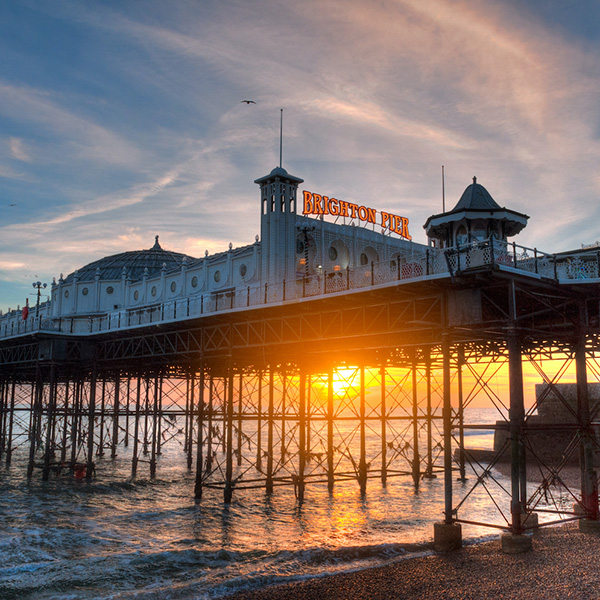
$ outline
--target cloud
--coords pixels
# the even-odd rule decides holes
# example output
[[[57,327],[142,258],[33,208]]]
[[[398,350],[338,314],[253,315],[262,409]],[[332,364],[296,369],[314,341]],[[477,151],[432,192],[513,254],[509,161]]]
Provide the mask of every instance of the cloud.
[[[94,161],[120,166],[140,164],[142,153],[132,143],[102,126],[98,125],[88,118],[83,117],[59,105],[61,98],[49,92],[24,86],[14,85],[0,80],[0,115],[18,122],[25,122],[41,127],[45,133],[55,136],[54,146],[60,146],[79,162],[83,160]],[[54,156],[47,157],[47,160],[57,160],[58,156]],[[11,151],[14,151],[11,142]]]
[[[18,138],[12,137],[9,141],[10,148],[10,152],[13,157],[18,160],[30,163],[31,159],[25,148],[24,141]]]

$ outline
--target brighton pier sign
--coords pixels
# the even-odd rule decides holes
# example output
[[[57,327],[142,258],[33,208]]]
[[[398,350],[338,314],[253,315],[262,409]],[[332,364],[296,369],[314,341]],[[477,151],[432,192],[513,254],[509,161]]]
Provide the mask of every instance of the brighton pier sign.
[[[412,239],[408,230],[408,226],[409,220],[405,217],[382,211],[377,211],[376,209],[324,196],[308,191],[303,191],[303,215],[327,215],[347,217],[358,220],[365,223],[377,224],[377,216],[380,216],[379,223],[383,229],[391,231],[408,240]]]

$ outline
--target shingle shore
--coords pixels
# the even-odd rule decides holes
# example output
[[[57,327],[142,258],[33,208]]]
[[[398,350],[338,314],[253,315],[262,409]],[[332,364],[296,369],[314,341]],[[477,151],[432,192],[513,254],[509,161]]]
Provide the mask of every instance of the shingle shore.
[[[426,600],[449,599],[455,600],[504,599],[534,600],[600,599],[600,538],[593,534],[581,533],[576,522],[555,527],[542,528],[534,534],[534,548],[532,552],[519,555],[502,554],[499,540],[469,546],[452,553],[410,558],[380,567],[271,587],[228,597],[228,600],[288,600],[292,599],[315,600],[373,600],[412,599]]]

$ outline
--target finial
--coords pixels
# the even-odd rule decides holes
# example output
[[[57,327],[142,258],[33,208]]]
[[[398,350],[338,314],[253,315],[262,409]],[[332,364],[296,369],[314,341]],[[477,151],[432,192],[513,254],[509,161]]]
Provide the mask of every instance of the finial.
[[[233,246],[232,242],[229,242],[229,251],[231,251],[233,247]]]
[[[155,238],[155,243],[152,249],[153,250],[162,250],[162,249],[159,243],[159,235],[156,235]]]
[[[255,243],[258,243],[259,241],[259,235],[257,235],[259,234],[255,235]]]
[[[476,176],[473,176],[473,184],[476,184],[477,183],[477,179]]]
[[[206,249],[205,252],[205,257],[208,257],[209,253],[208,249]]]

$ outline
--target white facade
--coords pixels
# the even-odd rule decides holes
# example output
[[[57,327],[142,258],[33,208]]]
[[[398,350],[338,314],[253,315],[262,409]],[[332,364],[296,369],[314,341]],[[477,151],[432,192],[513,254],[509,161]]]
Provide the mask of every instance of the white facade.
[[[30,317],[39,317],[37,327],[84,333],[127,324],[141,324],[163,320],[195,316],[211,312],[295,299],[442,272],[448,268],[443,257],[427,246],[396,235],[373,221],[365,226],[356,218],[344,217],[340,223],[303,214],[298,188],[303,181],[277,166],[270,174],[255,181],[259,186],[260,234],[252,244],[213,255],[197,258],[164,250],[157,241],[151,249],[123,253],[100,259],[52,283],[50,301],[30,310]],[[26,330],[27,323],[20,322],[21,312],[17,310],[0,317],[0,335],[13,335]],[[352,205],[364,213],[374,210]]]

